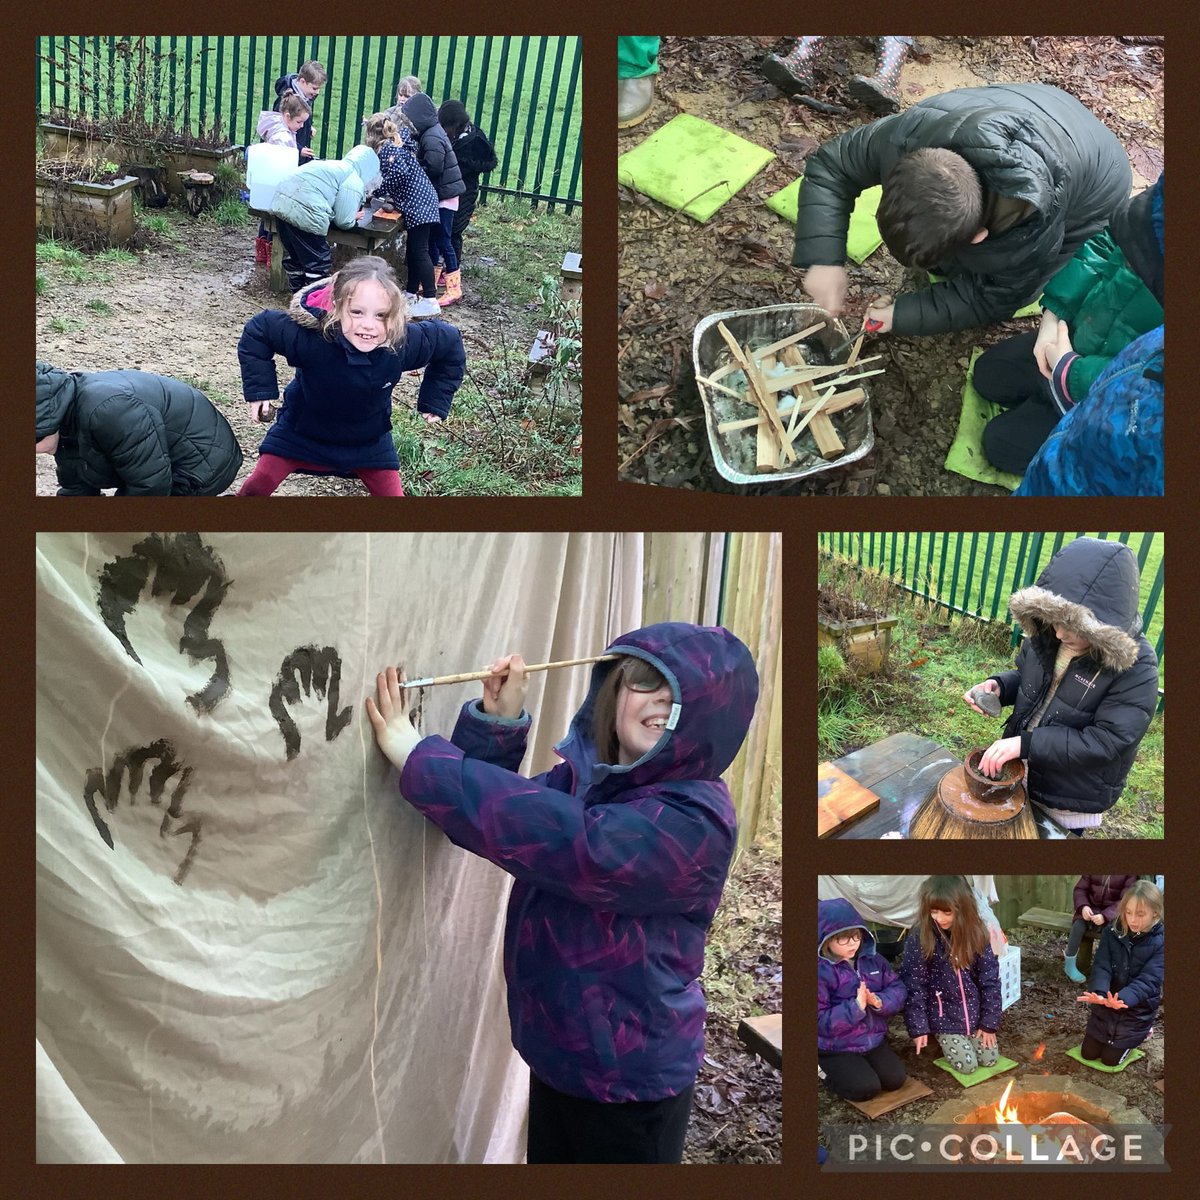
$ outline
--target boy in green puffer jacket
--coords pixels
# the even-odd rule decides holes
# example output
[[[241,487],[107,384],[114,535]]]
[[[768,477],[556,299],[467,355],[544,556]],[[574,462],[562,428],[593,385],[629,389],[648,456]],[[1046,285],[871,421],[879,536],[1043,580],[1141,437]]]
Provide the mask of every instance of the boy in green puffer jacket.
[[[1086,240],[1069,263],[1045,286],[1041,329],[1009,339],[987,350],[976,363],[973,384],[982,397],[1007,408],[984,429],[983,446],[990,463],[1001,469],[1021,474],[1063,416],[1079,402],[1116,355],[1137,338],[1163,324],[1163,180],[1161,176],[1155,185],[1121,205],[1105,229]]]

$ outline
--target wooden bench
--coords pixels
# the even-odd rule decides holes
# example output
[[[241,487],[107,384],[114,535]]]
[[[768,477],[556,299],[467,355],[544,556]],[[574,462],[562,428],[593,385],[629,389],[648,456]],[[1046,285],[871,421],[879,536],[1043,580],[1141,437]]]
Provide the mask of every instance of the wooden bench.
[[[751,1051],[778,1069],[782,1071],[782,1014],[768,1014],[762,1016],[745,1018],[740,1021],[737,1030],[737,1036]]]
[[[1032,908],[1021,915],[1017,921],[1020,926],[1049,929],[1068,934],[1073,922],[1073,914],[1040,908]],[[1076,965],[1082,973],[1087,974],[1090,969],[1095,939],[1103,928],[1092,925],[1085,930]]]
[[[377,203],[364,210],[355,226],[350,229],[341,229],[331,225],[325,236],[329,244],[348,246],[361,253],[374,254],[397,238],[397,249],[402,248],[404,243],[405,223],[402,217],[392,220],[377,219],[373,216]],[[274,293],[287,293],[291,291],[283,266],[284,249],[277,231],[276,218],[270,213],[250,208],[251,215],[261,221],[272,235],[272,249],[270,269],[270,288]]]

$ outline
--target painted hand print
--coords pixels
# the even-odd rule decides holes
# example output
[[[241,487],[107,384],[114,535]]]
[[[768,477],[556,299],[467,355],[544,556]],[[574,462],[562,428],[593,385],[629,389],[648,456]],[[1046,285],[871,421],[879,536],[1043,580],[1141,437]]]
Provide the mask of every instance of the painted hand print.
[[[332,647],[317,648],[314,644],[298,648],[285,658],[270,695],[269,707],[283,735],[287,759],[292,760],[299,754],[301,743],[300,733],[286,706],[300,702],[301,692],[327,699],[326,742],[333,741],[350,722],[352,713],[350,705],[338,711],[341,661],[338,651]]]
[[[200,713],[209,713],[230,690],[228,658],[222,642],[209,634],[213,614],[224,598],[231,583],[221,558],[194,533],[150,535],[135,545],[131,553],[106,564],[99,577],[98,608],[106,626],[136,663],[142,663],[126,632],[126,619],[136,606],[153,570],[152,597],[171,592],[171,604],[183,605],[202,592],[186,618],[179,648],[193,664],[210,659],[215,663],[212,676],[204,687],[186,699]]]
[[[102,766],[87,770],[84,791],[84,801],[101,837],[110,849],[115,849],[113,836],[105,817],[115,813],[125,783],[130,808],[136,808],[146,803],[161,808],[168,783],[175,782],[157,834],[161,840],[190,834],[190,840],[173,876],[175,885],[181,885],[189,872],[201,839],[202,817],[194,813],[184,814],[182,808],[193,770],[177,758],[175,747],[163,738],[147,746],[129,748],[116,756],[106,774]],[[138,836],[136,823],[123,823],[127,835],[122,840],[135,852]],[[148,796],[139,798],[146,762],[157,762],[150,773]]]

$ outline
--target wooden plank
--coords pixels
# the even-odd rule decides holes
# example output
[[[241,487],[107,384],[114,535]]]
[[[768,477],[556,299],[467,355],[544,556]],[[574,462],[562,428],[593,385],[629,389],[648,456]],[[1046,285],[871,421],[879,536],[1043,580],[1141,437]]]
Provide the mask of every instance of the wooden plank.
[[[864,787],[839,768],[826,761],[818,766],[818,837],[825,838],[879,806],[880,799],[875,793]]]
[[[750,1050],[778,1069],[782,1070],[782,1014],[767,1014],[761,1016],[745,1018],[740,1021],[737,1030],[737,1036]]]
[[[901,1087],[892,1091],[886,1091],[867,1101],[847,1101],[870,1118],[874,1119],[916,1100],[932,1094],[932,1088],[909,1075]]]
[[[1019,925],[1064,931],[1069,931],[1072,923],[1072,914],[1034,907],[1021,914],[1018,920]]]

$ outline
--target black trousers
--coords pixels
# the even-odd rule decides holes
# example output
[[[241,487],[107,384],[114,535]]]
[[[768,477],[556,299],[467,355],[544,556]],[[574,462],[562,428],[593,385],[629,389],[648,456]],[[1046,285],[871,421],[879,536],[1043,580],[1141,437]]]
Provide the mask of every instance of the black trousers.
[[[406,234],[405,250],[408,275],[405,290],[412,294],[419,294],[429,298],[436,298],[433,264],[430,255],[430,235],[433,230],[440,228],[440,224],[429,223],[408,227]]]
[[[276,224],[285,251],[283,265],[291,288],[295,291],[308,284],[332,275],[332,265],[330,247],[324,235],[317,235],[298,228],[277,217]]]
[[[818,1064],[825,1073],[825,1086],[837,1095],[850,1100],[859,1101],[871,1099],[882,1091],[893,1091],[902,1086],[908,1076],[904,1064],[885,1040],[878,1046],[864,1054],[848,1053],[829,1054],[818,1053]]]
[[[1106,1066],[1117,1066],[1125,1054],[1135,1047],[1120,1049],[1100,1041],[1085,1032],[1081,1048],[1081,1056],[1085,1059],[1094,1061],[1098,1059]]]
[[[463,253],[463,237],[476,207],[474,202],[464,207],[460,198],[460,209],[455,212],[450,236],[455,255],[461,270]]]
[[[1032,355],[1036,334],[1031,332],[1011,338],[988,349],[975,361],[974,386],[982,397],[1007,409],[989,422],[983,433],[983,448],[989,462],[998,469],[1022,475],[1037,451],[1057,424],[1061,415],[1052,398],[1048,382],[1041,374]]]
[[[657,1101],[606,1103],[567,1095],[550,1087],[531,1073],[527,1155],[527,1163],[680,1163],[691,1106],[693,1085],[678,1095]]]

